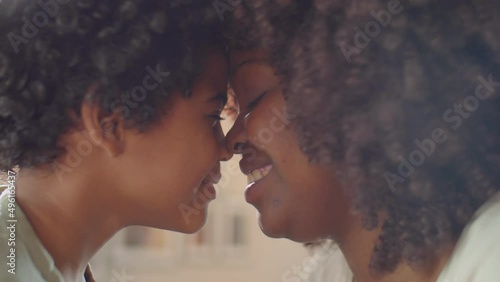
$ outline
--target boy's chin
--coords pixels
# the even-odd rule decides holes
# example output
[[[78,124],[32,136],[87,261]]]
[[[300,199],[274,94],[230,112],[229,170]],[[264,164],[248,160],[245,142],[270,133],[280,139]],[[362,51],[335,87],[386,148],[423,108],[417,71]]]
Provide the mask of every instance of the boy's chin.
[[[207,218],[205,214],[201,214],[191,217],[188,223],[188,221],[183,222],[186,223],[177,230],[173,230],[181,233],[192,234],[196,233],[199,231],[205,226],[207,222]]]
[[[207,210],[198,210],[192,209],[190,214],[179,215],[178,217],[161,218],[155,217],[153,221],[145,221],[133,224],[134,225],[143,226],[158,229],[174,232],[184,233],[191,234],[195,233],[199,231],[206,225],[208,216],[207,215]]]

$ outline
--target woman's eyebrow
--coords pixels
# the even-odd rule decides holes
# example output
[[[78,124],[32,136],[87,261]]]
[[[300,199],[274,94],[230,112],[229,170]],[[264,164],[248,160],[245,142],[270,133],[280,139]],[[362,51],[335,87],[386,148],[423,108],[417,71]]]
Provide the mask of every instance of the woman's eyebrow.
[[[231,71],[230,72],[231,76],[234,76],[236,72],[244,66],[250,64],[268,64],[268,61],[265,59],[248,59],[250,60],[246,60],[232,67]]]
[[[223,107],[225,105],[226,105],[228,99],[227,94],[226,92],[221,92],[213,96],[207,100],[207,102],[212,103],[221,103]]]

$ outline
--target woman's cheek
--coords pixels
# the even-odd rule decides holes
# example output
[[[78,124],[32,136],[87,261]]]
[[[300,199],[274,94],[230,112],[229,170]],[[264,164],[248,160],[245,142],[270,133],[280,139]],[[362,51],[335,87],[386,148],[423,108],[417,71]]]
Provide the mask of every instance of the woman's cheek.
[[[276,133],[270,125],[271,116],[263,111],[250,113],[245,119],[245,128],[249,141],[256,147],[261,150],[264,150],[269,147],[269,145],[273,143],[276,137]]]

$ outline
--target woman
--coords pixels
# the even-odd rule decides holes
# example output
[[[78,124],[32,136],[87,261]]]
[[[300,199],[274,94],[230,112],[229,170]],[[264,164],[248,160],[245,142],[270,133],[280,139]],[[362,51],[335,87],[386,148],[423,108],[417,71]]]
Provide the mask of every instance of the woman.
[[[242,155],[241,170],[250,177],[245,199],[258,210],[261,229],[267,236],[303,242],[332,238],[338,245],[353,273],[336,281],[494,281],[499,275],[500,251],[495,237],[500,231],[500,135],[496,127],[499,122],[500,39],[496,35],[500,29],[499,4],[495,1],[389,1],[369,0],[347,1],[260,1],[245,2],[235,11],[230,33],[232,42],[230,78],[241,111],[227,137],[229,148]],[[298,277],[286,277],[287,281],[300,281]]]
[[[211,7],[211,1],[192,3],[184,1],[70,1],[63,4],[58,1],[0,1],[0,28],[3,39],[0,44],[0,169],[9,174],[10,188],[0,196],[0,281],[93,281],[86,265],[100,247],[118,231],[126,226],[139,225],[186,233],[196,232],[205,224],[209,202],[215,198],[214,184],[220,180],[220,161],[232,157],[227,150],[219,121],[226,100],[227,72],[226,49],[216,37],[220,21]],[[14,167],[21,169],[16,176]]]

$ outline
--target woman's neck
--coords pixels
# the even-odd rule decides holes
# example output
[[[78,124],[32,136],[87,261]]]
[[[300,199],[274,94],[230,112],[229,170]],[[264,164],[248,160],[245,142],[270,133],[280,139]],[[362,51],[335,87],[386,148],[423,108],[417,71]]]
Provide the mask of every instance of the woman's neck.
[[[63,183],[51,174],[44,176],[38,171],[21,171],[18,177],[16,190],[18,202],[29,220],[41,242],[53,258],[56,266],[67,281],[76,281],[80,280],[89,261],[102,245],[124,226],[117,215],[109,207],[110,199],[106,199],[102,191],[106,189],[102,184],[89,183],[88,179],[103,179],[96,177],[80,177],[76,174],[66,177]]]
[[[381,227],[370,231],[362,228],[360,216],[353,216],[352,222],[356,223],[351,226],[342,236],[336,236],[336,240],[346,259],[355,278],[355,282],[399,282],[403,281],[422,282],[436,281],[440,273],[446,264],[451,254],[453,249],[452,245],[442,250],[437,258],[431,263],[426,263],[427,266],[417,270],[404,263],[400,263],[396,268],[394,272],[387,274],[377,274],[372,271],[369,266],[373,251],[381,231]]]

